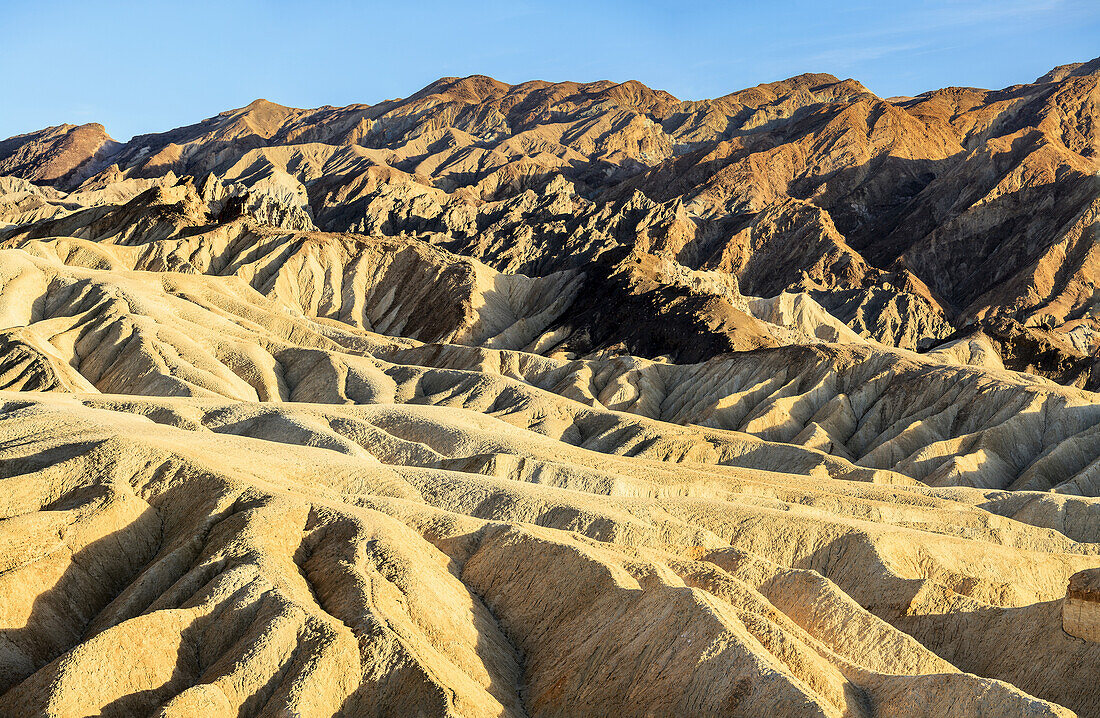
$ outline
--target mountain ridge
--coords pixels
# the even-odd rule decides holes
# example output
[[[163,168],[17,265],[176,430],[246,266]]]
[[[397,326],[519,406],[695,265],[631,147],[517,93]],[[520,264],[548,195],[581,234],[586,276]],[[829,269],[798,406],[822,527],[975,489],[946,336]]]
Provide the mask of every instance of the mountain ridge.
[[[950,88],[889,103],[854,81],[811,74],[690,103],[634,83],[499,83],[489,78],[441,78],[412,97],[376,104],[296,110],[264,101],[116,146],[98,125],[54,127],[0,144],[0,717],[89,715],[512,718],[684,715],[853,718],[1100,717],[1100,420],[1097,105],[1100,79],[1087,64],[1053,70],[1045,81],[996,91]]]
[[[262,100],[168,132],[140,135],[125,143],[81,142],[64,139],[92,125],[0,144],[0,171],[65,190],[80,184],[211,174],[262,195],[267,218],[296,228],[388,234],[412,233],[503,270],[536,273],[574,268],[624,244],[674,259],[689,269],[729,272],[753,295],[805,290],[859,333],[904,348],[927,348],[975,322],[996,335],[1006,318],[1021,323],[1023,333],[997,334],[1006,361],[1021,370],[1046,371],[1009,345],[1041,328],[1049,333],[1043,340],[1083,385],[1100,388],[1100,377],[1087,359],[1100,349],[1100,326],[1088,303],[1098,281],[1087,239],[1095,231],[1097,152],[1097,60],[1056,68],[1034,83],[997,90],[947,87],[896,102],[881,100],[855,81],[811,72],[702,101],[683,101],[635,81],[503,83],[483,75],[438,79],[407,98],[366,105],[298,110]],[[534,208],[556,197],[558,175],[571,187],[575,228]],[[643,233],[628,217],[636,191],[671,218]],[[609,236],[598,225],[623,224]],[[1046,207],[1042,212],[1024,212],[1025,205]]]

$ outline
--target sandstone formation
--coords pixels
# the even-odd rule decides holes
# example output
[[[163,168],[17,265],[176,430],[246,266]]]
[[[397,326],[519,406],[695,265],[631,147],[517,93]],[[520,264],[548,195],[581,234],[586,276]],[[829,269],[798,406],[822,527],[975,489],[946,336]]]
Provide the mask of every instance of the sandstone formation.
[[[1063,604],[1063,629],[1070,635],[1092,642],[1100,641],[1100,571],[1093,569],[1078,572],[1070,577],[1065,600]]]
[[[1096,61],[1000,91],[951,88],[904,100],[882,101],[854,81],[810,74],[705,101],[687,103],[637,83],[500,83],[484,77],[440,80],[406,100],[300,111],[261,101],[190,126],[117,144],[99,126],[62,126],[0,142],[0,323],[0,716],[848,716],[1100,716],[1100,397],[1096,389]]]

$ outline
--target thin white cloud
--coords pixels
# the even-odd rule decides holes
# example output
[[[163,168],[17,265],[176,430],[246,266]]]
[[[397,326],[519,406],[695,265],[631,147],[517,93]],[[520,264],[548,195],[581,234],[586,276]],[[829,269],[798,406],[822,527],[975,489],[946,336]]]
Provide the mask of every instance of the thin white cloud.
[[[925,49],[929,45],[922,43],[898,43],[892,44],[851,46],[834,48],[810,55],[803,59],[812,67],[825,66],[837,68],[848,67],[862,63],[876,60],[899,53]]]

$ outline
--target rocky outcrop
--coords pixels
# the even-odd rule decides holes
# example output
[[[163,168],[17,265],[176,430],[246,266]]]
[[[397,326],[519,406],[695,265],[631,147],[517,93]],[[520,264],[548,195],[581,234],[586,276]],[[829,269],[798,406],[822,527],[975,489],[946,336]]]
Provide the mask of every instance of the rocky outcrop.
[[[567,269],[537,277],[499,272],[474,259],[459,256],[424,241],[409,238],[293,231],[264,224],[249,190],[224,185],[210,176],[197,183],[188,177],[171,186],[154,186],[124,204],[99,206],[13,227],[3,232],[0,246],[20,248],[76,266],[237,276],[269,298],[281,300],[307,314],[391,335],[566,356],[627,353],[695,361],[723,353],[801,342],[863,340],[834,319],[805,294],[800,294],[798,312],[776,311],[770,303],[741,295],[735,278],[721,272],[689,270],[673,260],[637,250],[609,252],[580,269]]]
[[[1071,334],[1053,331],[1055,324],[1052,320],[1046,320],[1046,326],[1024,325],[1009,316],[995,316],[965,327],[945,338],[946,342],[981,339],[994,348],[1006,368],[1045,376],[1063,384],[1075,386],[1094,391],[1100,390],[1100,356],[1080,350],[1083,344],[1087,348],[1087,340],[1072,341],[1084,333],[1079,330]]]
[[[622,275],[621,257],[633,252],[675,261],[686,270],[729,273],[749,297],[805,292],[860,335],[892,346],[924,350],[971,323],[1015,321],[1047,331],[1058,360],[1030,361],[1019,342],[994,341],[1007,366],[1090,387],[1077,355],[1096,356],[1100,331],[1093,307],[1098,285],[1095,253],[1098,209],[1097,74],[1092,60],[1004,90],[951,88],[883,101],[855,81],[813,73],[703,101],[684,101],[637,83],[504,83],[482,76],[441,79],[407,98],[339,108],[294,109],[261,100],[185,127],[111,144],[98,126],[60,126],[0,143],[0,171],[73,193],[61,199],[26,198],[10,210],[0,205],[0,220],[24,225],[104,202],[107,186],[117,186],[115,205],[135,195],[136,184],[214,173],[238,208],[265,224],[292,230],[417,237],[505,272],[539,277],[600,262],[603,275]],[[748,344],[708,339],[687,353],[623,338],[623,347],[633,352],[696,358]],[[687,303],[695,316],[700,302],[672,298],[678,290],[668,286],[646,306]]]
[[[1062,609],[1063,630],[1070,635],[1090,642],[1100,642],[1100,569],[1090,569],[1076,573],[1070,577]]]

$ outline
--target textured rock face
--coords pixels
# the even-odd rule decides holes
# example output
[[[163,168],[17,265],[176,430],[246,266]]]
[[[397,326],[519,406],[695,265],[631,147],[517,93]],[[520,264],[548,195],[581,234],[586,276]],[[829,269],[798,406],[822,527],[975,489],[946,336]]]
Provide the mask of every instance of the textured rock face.
[[[0,538],[5,569],[0,572],[0,715],[310,715],[910,715],[1096,715],[1100,702],[1090,678],[1100,651],[1064,632],[1060,604],[1070,575],[1099,566],[1097,396],[1002,369],[989,341],[960,340],[921,355],[865,341],[804,293],[746,299],[726,273],[686,269],[671,259],[632,252],[608,275],[568,270],[537,278],[501,273],[418,240],[302,232],[263,226],[219,184],[154,186],[125,204],[96,207],[9,229],[0,254]],[[756,348],[692,364],[648,361],[606,349],[578,358],[580,344],[596,349],[604,323],[639,321],[632,313],[681,310],[651,298],[671,290],[724,302],[727,327],[649,319],[651,327],[696,327],[697,336],[756,342]],[[711,308],[684,315],[697,322],[724,315]],[[992,650],[1012,640],[1027,652]]]
[[[1063,605],[1063,629],[1070,635],[1092,642],[1100,642],[1100,570],[1093,569],[1080,572],[1070,577],[1066,595]]]
[[[13,176],[44,183],[58,183],[74,187],[89,176],[90,167],[96,158],[110,155],[120,146],[107,135],[103,125],[93,123],[79,126],[62,125],[0,141],[0,174]]]
[[[1023,371],[1046,376],[1064,384],[1078,386],[1094,391],[1100,390],[1100,354],[1087,351],[1087,345],[1070,343],[1076,338],[1074,334],[1052,331],[1053,326],[1027,326],[1009,317],[995,317],[981,324],[966,327],[947,338],[944,342],[951,342],[963,338],[981,337],[995,348],[1004,366],[1016,371]]]
[[[1095,389],[1093,374],[1079,360],[1100,351],[1100,327],[1094,305],[1100,278],[1096,253],[1100,187],[1097,123],[1100,75],[1093,60],[1002,91],[950,88],[896,101],[881,100],[855,81],[813,73],[703,101],[683,101],[635,82],[504,84],[483,76],[441,79],[405,100],[303,111],[262,100],[189,126],[114,144],[98,125],[56,127],[0,142],[0,172],[76,193],[65,197],[25,196],[0,209],[0,221],[19,223],[127,199],[156,181],[170,186],[178,176],[215,174],[238,205],[259,221],[292,230],[416,236],[505,272],[540,276],[600,263],[602,274],[614,274],[623,254],[649,254],[675,261],[687,270],[712,270],[732,275],[746,295],[767,297],[803,291],[865,338],[908,349],[923,349],[976,322],[1000,338],[993,344],[1007,366]],[[691,353],[625,334],[614,341],[630,352],[694,360],[752,343],[705,340]],[[999,331],[1005,320],[1050,332],[1042,362],[1019,359],[1034,351],[1028,333]],[[700,301],[665,296],[656,302],[691,305],[694,314]]]
[[[0,716],[694,716],[1100,716],[1097,578],[1100,574],[1100,395],[1071,385],[1090,382],[1089,261],[1066,260],[1050,281],[1073,289],[1031,312],[1029,294],[1006,315],[990,296],[1021,286],[1018,272],[990,289],[927,268],[959,259],[954,240],[988,219],[986,241],[1038,243],[1063,197],[1036,180],[1047,209],[1021,215],[983,214],[993,198],[963,200],[967,162],[996,184],[1028,164],[1023,144],[989,155],[1006,132],[1055,138],[1077,163],[1092,162],[1090,109],[1048,120],[1059,96],[1096,86],[1088,63],[1000,93],[951,89],[891,104],[852,82],[814,74],[688,104],[635,83],[504,85],[484,77],[442,80],[401,102],[306,111],[260,102],[177,131],[70,156],[55,179],[0,177],[0,574]],[[72,129],[18,141],[20,169]],[[1050,246],[1030,254],[1034,277],[1052,268]],[[1074,196],[1074,171],[1060,168],[1050,180]],[[1059,226],[1086,230],[1086,212]]]

